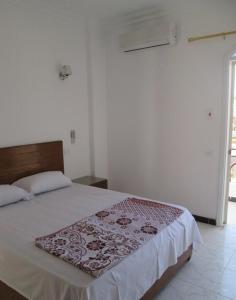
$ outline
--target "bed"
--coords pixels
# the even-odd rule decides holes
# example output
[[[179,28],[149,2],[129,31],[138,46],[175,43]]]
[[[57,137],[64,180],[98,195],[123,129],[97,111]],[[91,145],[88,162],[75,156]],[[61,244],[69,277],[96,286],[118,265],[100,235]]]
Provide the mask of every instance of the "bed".
[[[29,201],[24,201],[0,208],[0,299],[9,300],[23,300],[27,299],[42,300],[106,300],[125,299],[134,300],[138,299],[149,300],[170,280],[180,267],[191,258],[193,245],[201,241],[197,225],[188,210],[183,207],[184,213],[179,218],[133,254],[98,278],[94,278],[71,265],[35,247],[34,242],[35,238],[54,232],[100,210],[104,209],[123,200],[131,195],[80,185],[75,183],[70,187],[42,194]],[[4,148],[0,148],[0,184],[9,184],[22,177],[45,171],[64,171],[63,154],[63,146],[61,141],[52,142]],[[141,272],[143,276],[135,276]]]

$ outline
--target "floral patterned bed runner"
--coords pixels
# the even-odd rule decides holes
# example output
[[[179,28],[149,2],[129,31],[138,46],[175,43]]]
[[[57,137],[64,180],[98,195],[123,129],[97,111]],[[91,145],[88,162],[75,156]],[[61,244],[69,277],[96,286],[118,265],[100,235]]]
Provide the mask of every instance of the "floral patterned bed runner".
[[[116,265],[129,255],[138,249],[157,234],[164,228],[176,220],[183,212],[181,209],[156,202],[133,198],[128,198],[123,201],[114,205],[110,208],[99,212],[82,220],[55,233],[42,237],[37,238],[35,242],[36,246],[70,263],[93,276],[98,277],[106,271]]]

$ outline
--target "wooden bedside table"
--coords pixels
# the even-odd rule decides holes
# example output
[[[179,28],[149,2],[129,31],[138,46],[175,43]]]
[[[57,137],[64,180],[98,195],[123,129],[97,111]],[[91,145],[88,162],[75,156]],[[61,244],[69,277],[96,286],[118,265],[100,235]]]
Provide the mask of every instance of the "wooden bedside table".
[[[108,183],[107,179],[95,177],[93,176],[86,176],[78,178],[72,180],[73,182],[85,185],[101,188],[106,189],[108,189]]]

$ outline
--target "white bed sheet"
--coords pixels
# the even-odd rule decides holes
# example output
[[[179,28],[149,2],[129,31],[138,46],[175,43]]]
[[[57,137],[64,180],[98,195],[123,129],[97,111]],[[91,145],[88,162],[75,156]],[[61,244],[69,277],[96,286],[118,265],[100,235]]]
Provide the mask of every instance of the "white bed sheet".
[[[71,265],[37,248],[33,243],[36,237],[52,233],[102,209],[109,207],[113,204],[122,201],[130,195],[107,190],[98,189],[77,184],[74,184],[70,187],[47,193],[36,197],[30,201],[26,201],[0,208],[0,280],[12,287],[28,299],[39,300],[131,300],[140,299],[144,294],[168,267],[176,263],[178,257],[192,244],[202,241],[195,221],[187,209],[180,207],[185,210],[181,217],[162,231],[137,251],[100,277],[96,279]]]

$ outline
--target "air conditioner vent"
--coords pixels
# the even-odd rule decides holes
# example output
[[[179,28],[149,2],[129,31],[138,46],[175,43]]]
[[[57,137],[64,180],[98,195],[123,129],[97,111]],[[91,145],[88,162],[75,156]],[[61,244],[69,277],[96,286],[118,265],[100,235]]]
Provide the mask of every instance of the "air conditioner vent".
[[[128,31],[120,35],[120,46],[122,51],[127,52],[140,50],[148,48],[166,45],[176,45],[176,34],[177,30],[176,28],[176,24],[172,23],[160,23],[158,24],[144,24],[141,26]]]

